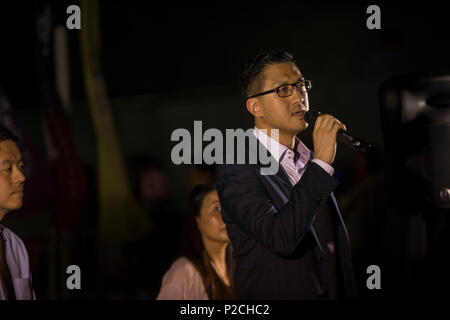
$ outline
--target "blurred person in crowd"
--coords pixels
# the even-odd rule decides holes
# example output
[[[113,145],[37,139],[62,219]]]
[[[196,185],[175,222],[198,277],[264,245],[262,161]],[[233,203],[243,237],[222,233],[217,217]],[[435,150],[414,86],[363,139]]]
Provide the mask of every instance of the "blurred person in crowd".
[[[36,299],[32,284],[32,279],[28,255],[25,245],[19,237],[6,227],[0,224],[0,300],[23,300]],[[23,191],[25,179],[24,172],[24,165],[20,148],[19,139],[9,130],[0,124],[0,222],[9,211],[18,209],[22,207],[23,199]]]
[[[181,249],[181,255],[171,266],[162,279],[161,289],[157,298],[159,300],[203,300],[234,299],[235,295],[233,287],[234,264],[231,253],[231,247],[226,230],[226,226],[221,217],[221,209],[217,192],[214,186],[210,184],[204,184],[193,187],[189,199],[189,210],[186,222],[186,228]]]
[[[131,183],[137,199],[144,208],[153,227],[151,232],[134,244],[127,246],[125,252],[129,269],[127,282],[136,298],[154,299],[158,292],[161,278],[174,259],[178,256],[179,242],[182,230],[182,218],[173,200],[172,189],[169,179],[165,171],[158,161],[144,156],[136,156],[129,161]]]

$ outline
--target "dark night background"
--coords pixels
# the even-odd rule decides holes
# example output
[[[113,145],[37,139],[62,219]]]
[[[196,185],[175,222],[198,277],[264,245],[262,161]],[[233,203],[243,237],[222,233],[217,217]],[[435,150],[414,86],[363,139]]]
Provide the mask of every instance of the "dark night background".
[[[153,2],[135,1],[100,1],[102,65],[120,145],[125,159],[148,157],[161,164],[161,170],[167,177],[172,198],[170,209],[183,214],[191,173],[187,165],[176,166],[171,162],[170,152],[175,143],[170,140],[172,130],[183,127],[193,132],[193,120],[203,120],[203,128],[249,128],[252,123],[239,95],[238,77],[243,65],[250,57],[267,48],[282,48],[293,53],[304,77],[314,80],[309,102],[311,107],[334,115],[345,123],[348,129],[376,146],[375,152],[369,156],[354,153],[340,146],[333,166],[341,172],[342,179],[336,194],[350,237],[361,298],[367,299],[387,299],[399,296],[424,296],[436,279],[431,277],[424,247],[423,222],[420,217],[397,214],[385,202],[383,171],[383,134],[381,129],[378,92],[381,82],[396,75],[432,73],[450,74],[450,20],[444,6],[429,2],[420,6],[410,2],[381,5],[381,30],[367,30],[366,23],[368,2],[360,4],[304,1],[231,5],[171,3],[155,6]],[[38,210],[22,210],[8,214],[3,222],[25,240],[30,255],[37,294],[40,299],[101,298],[153,298],[157,289],[133,286],[125,274],[111,290],[98,287],[95,277],[94,251],[96,202],[96,142],[84,87],[79,30],[67,30],[70,52],[71,112],[68,117],[77,152],[89,179],[90,219],[80,235],[73,235],[65,248],[54,243],[54,229],[48,203],[41,204]],[[0,3],[1,38],[0,83],[14,111],[17,123],[32,146],[46,159],[47,153],[43,135],[39,107],[39,80],[36,64],[35,2],[20,1],[13,4]],[[65,289],[65,264],[61,260],[83,266],[83,291],[75,294]],[[373,264],[379,265],[382,273],[382,290],[369,291],[366,287],[366,267]],[[66,25],[66,7],[76,1],[51,2],[54,23]],[[308,129],[299,135],[311,149],[311,133]],[[153,265],[160,263],[156,251],[147,251]],[[65,254],[73,259],[59,260]]]

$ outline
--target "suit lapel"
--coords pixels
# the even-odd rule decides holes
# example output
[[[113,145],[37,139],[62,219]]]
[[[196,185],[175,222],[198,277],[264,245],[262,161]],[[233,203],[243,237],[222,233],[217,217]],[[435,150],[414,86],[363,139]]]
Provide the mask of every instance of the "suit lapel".
[[[261,176],[266,185],[266,189],[271,197],[273,201],[275,206],[279,208],[283,206],[288,201],[293,188],[294,187],[291,182],[285,170],[280,163],[278,172],[274,175]],[[323,250],[313,226],[311,225],[309,229],[322,255],[323,255]],[[309,165],[313,156],[313,151],[310,150],[310,156],[309,160],[306,165]],[[262,144],[258,143],[258,148],[264,148],[264,150],[267,150]],[[259,160],[258,163],[259,163],[258,167],[261,167]],[[272,160],[276,160],[272,156],[271,154]]]
[[[279,208],[289,201],[289,197],[293,187],[286,172],[279,162],[278,165],[279,165],[277,173],[273,175],[260,175],[264,185],[268,193],[272,199],[276,207]],[[277,161],[267,149],[258,141],[258,148],[261,148],[270,155],[272,161]],[[258,152],[258,165],[257,167],[258,171],[263,167],[260,161],[259,154]]]
[[[315,240],[320,251],[320,255],[323,256],[324,256],[324,251],[321,245],[317,235],[313,226],[312,224],[310,227],[310,231]],[[309,166],[310,165],[313,158],[314,153],[311,149],[310,151],[310,156],[308,161],[306,165],[307,166]]]

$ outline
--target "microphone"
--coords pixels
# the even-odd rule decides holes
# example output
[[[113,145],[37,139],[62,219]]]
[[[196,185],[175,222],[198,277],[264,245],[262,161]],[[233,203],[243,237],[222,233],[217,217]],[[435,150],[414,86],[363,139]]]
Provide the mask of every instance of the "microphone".
[[[352,150],[357,151],[366,152],[370,150],[372,146],[361,139],[357,137],[352,135],[348,132],[342,129],[337,132],[337,140],[347,146],[351,148]],[[309,125],[314,126],[317,119],[321,114],[319,111],[313,110],[309,110],[304,114],[304,119]]]

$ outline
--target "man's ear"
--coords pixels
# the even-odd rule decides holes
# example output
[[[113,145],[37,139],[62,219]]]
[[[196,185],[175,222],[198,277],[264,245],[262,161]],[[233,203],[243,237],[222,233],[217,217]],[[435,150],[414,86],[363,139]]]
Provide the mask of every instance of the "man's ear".
[[[263,116],[263,111],[262,113],[261,107],[257,99],[255,98],[251,98],[246,101],[246,107],[249,112],[255,117],[258,118]]]

